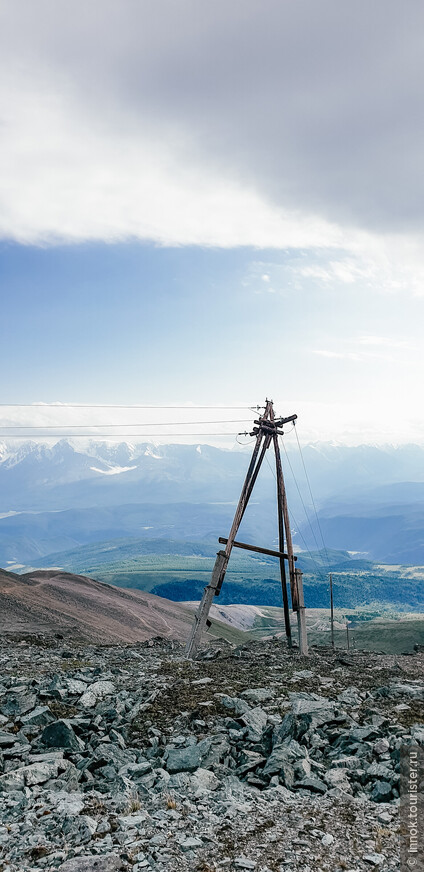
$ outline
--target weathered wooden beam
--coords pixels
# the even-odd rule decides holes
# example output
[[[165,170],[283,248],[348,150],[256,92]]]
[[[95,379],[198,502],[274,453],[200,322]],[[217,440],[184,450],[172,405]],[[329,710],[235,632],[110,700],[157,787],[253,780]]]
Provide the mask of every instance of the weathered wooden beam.
[[[295,569],[294,572],[298,606],[297,611],[298,632],[299,638],[299,648],[300,654],[305,656],[308,655],[308,648],[306,622],[303,587],[303,574],[299,569]]]
[[[279,545],[280,551],[284,553],[285,537],[286,532],[290,582],[291,582],[291,569],[294,564],[290,558],[293,552],[290,548],[291,540],[289,540],[289,536],[285,530],[285,521],[284,506],[286,499],[280,452],[279,451],[278,437],[275,433],[273,437],[276,467],[277,499],[278,524],[279,532]],[[283,602],[283,606],[285,629],[288,647],[292,649],[292,639],[287,588],[285,560],[280,557],[280,570]],[[271,419],[274,420],[274,414],[272,409],[271,414]]]
[[[288,554],[282,552],[248,544],[239,542],[237,541],[233,541],[233,547],[234,547],[255,552],[272,556],[279,558],[288,559]],[[219,537],[219,544],[226,544],[229,540],[223,537]],[[294,557],[295,561],[298,557]]]
[[[195,657],[201,639],[202,633],[208,624],[208,615],[218,586],[228,563],[228,556],[221,550],[217,555],[210,584],[204,589],[204,593],[196,615],[195,615],[189,639],[186,648],[186,657],[191,658]]]
[[[252,491],[253,485],[255,481],[264,456],[262,451],[258,461],[258,456],[263,439],[267,438],[259,428],[255,445],[232,525],[226,545],[225,552],[218,553],[210,584],[205,589],[197,612],[195,616],[191,633],[186,648],[186,657],[195,659],[202,633],[205,628],[214,596],[219,596],[234,541]],[[267,400],[264,416],[264,420],[269,419],[272,402]]]

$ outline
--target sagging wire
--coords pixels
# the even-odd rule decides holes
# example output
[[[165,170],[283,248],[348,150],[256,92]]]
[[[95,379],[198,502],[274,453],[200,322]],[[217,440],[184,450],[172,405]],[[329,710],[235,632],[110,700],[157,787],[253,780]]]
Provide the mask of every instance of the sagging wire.
[[[284,442],[281,442],[294,482],[301,501],[305,516],[307,522],[311,531],[314,541],[318,551],[320,551],[320,546],[317,539],[310,520],[308,514],[295,474],[287,452]]]
[[[300,530],[300,526],[297,521],[291,509],[288,509],[289,515],[291,521],[297,529],[297,532],[299,536],[312,563],[315,568],[316,573],[321,580],[321,582],[325,580],[322,570],[313,558],[309,548],[304,537]],[[265,457],[272,475],[277,482],[276,476],[267,456],[266,454]]]
[[[246,423],[247,419],[226,419],[215,421],[196,421],[174,422],[155,422],[115,423],[111,424],[107,423],[93,424],[84,423],[77,425],[65,424],[67,425],[18,425],[0,425],[0,430],[45,430],[80,429],[84,428],[97,429],[101,427],[108,429],[126,427],[185,426],[183,427],[206,425],[214,425],[230,423]]]
[[[314,510],[315,516],[321,539],[327,562],[328,567],[330,572],[330,563],[327,548],[324,539],[321,526],[318,515],[315,502],[312,491],[310,481],[306,467],[296,427],[294,426],[297,443],[308,487],[312,503]]]
[[[240,442],[238,437],[241,436],[250,436],[250,435],[247,431],[242,433],[238,433],[236,436],[236,442],[242,447],[247,446],[252,444],[256,441],[254,437],[245,442]]]

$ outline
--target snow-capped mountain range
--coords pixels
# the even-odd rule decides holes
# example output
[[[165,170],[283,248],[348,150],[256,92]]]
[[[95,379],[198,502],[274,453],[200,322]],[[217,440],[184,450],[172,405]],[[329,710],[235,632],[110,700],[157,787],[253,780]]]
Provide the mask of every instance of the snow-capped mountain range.
[[[204,445],[156,445],[148,442],[135,444],[92,441],[83,446],[64,439],[51,446],[30,441],[15,447],[12,442],[0,445],[0,563],[10,559],[27,564],[33,554],[48,554],[89,541],[105,541],[127,536],[167,536],[181,540],[226,534],[249,462],[250,450],[235,451]],[[328,547],[364,552],[376,560],[398,554],[399,562],[424,563],[423,519],[424,479],[424,448],[418,445],[349,447],[325,443],[304,446],[302,457],[293,445],[282,455],[296,544],[313,548],[322,540],[314,509],[318,512]],[[264,463],[246,517],[249,534],[257,542],[275,538],[275,483],[272,452]]]

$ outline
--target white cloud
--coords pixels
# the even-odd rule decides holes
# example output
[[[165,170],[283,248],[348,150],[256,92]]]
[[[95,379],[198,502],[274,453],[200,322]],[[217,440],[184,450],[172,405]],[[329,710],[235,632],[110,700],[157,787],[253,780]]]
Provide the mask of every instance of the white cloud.
[[[362,282],[373,291],[424,293],[422,131],[417,115],[408,109],[422,80],[423,56],[419,38],[423,7],[415,3],[406,33],[404,11],[391,0],[354,4],[348,11],[337,0],[306,0],[301,4],[253,0],[211,3],[129,0],[60,4],[45,0],[6,0],[1,10],[1,90],[0,237],[28,244],[51,245],[60,242],[147,240],[162,245],[254,246],[259,248],[306,249],[325,252],[324,263],[309,262],[297,271],[300,279],[340,287]],[[344,39],[349,18],[349,41]]]
[[[356,340],[359,345],[383,347],[394,349],[405,349],[416,350],[416,346],[408,339],[396,339],[385,336],[371,336],[365,335],[363,336],[359,336]]]
[[[366,358],[353,352],[337,352],[329,350],[323,349],[315,349],[311,352],[316,355],[332,359],[344,359],[348,360],[359,361]]]
[[[395,362],[398,358],[402,363],[402,368],[407,365],[409,359],[404,352],[415,352],[419,350],[415,344],[409,340],[383,336],[363,335],[355,337],[344,337],[342,350],[336,348],[312,349],[312,353],[321,357],[331,359],[337,359],[358,362],[358,363],[376,361]]]
[[[49,244],[95,240],[114,242],[129,239],[150,240],[163,245],[205,245],[227,247],[243,245],[281,248],[338,245],[340,232],[322,219],[308,218],[276,207],[250,186],[195,160],[188,142],[170,125],[162,124],[155,130],[109,128],[103,119],[90,118],[68,93],[56,91],[52,82],[28,81],[14,76],[12,89],[7,81],[0,92],[1,114],[3,120],[0,183],[3,194],[0,215],[0,236],[28,244]]]

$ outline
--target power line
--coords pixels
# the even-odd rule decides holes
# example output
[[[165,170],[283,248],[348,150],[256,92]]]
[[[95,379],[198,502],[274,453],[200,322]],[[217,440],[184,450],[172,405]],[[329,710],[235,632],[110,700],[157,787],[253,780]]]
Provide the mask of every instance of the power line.
[[[134,438],[141,436],[144,438],[155,436],[178,438],[181,437],[224,436],[230,436],[235,437],[239,434],[232,432],[210,433],[205,432],[199,433],[115,433],[117,434],[92,432],[88,433],[65,433],[61,432],[56,434],[35,434],[31,433],[21,434],[4,434],[0,433],[0,438],[9,439],[20,439],[43,438],[56,438],[56,436],[62,438],[99,437],[122,436]]]
[[[326,556],[327,564],[330,571],[330,563],[326,546],[323,535],[322,530],[317,511],[316,506],[311,487],[310,481],[306,467],[297,431],[295,426],[295,433],[298,447],[302,462],[303,467],[309,490],[310,495],[314,510],[316,520],[324,550]]]
[[[0,403],[0,407],[10,407],[29,408],[40,407],[46,409],[52,408],[57,409],[82,408],[82,409],[101,408],[138,409],[149,409],[153,410],[172,409],[183,409],[188,411],[202,409],[232,409],[249,410],[253,407],[249,405],[228,406],[226,405],[213,406],[209,405],[207,406],[201,405],[189,406],[167,405],[163,406],[157,405],[138,405],[110,404],[74,404],[68,403],[64,404],[58,403],[32,403],[28,404],[20,403]],[[255,410],[258,407],[254,406]]]
[[[306,519],[310,529],[318,551],[320,550],[320,547],[311,523],[300,489],[285,446],[283,441],[282,443],[283,448],[295,485],[298,493],[302,504]]]
[[[44,430],[51,429],[60,430],[64,428],[71,429],[80,429],[84,427],[94,428],[103,427],[107,428],[130,427],[172,426],[193,426],[214,424],[241,423],[248,423],[250,419],[237,419],[235,420],[228,419],[216,421],[192,421],[176,422],[122,423],[117,423],[109,424],[105,423],[97,424],[91,424],[85,423],[77,425],[72,425],[68,424],[64,425],[0,425],[0,430],[15,430],[19,429],[32,430]]]
[[[292,511],[289,508],[289,515],[292,522],[293,522],[302,541],[306,551],[314,567],[315,567],[316,573],[321,579],[321,580],[325,580],[322,570],[313,558],[309,548],[303,535],[300,530],[300,526],[296,520]],[[276,476],[272,467],[270,463],[267,454],[265,457],[271,472],[276,482]]]

